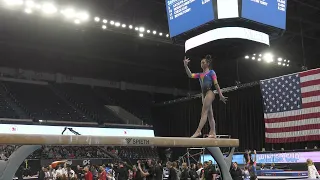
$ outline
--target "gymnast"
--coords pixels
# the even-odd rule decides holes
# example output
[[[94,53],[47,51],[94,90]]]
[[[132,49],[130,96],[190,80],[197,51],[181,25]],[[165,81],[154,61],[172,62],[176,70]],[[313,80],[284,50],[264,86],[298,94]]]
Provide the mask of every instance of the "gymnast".
[[[214,95],[212,85],[213,83],[215,87],[218,92],[221,101],[225,103],[226,103],[228,97],[224,97],[222,93],[218,83],[216,74],[214,70],[210,70],[210,66],[212,62],[212,59],[210,55],[205,56],[201,61],[201,67],[203,71],[202,73],[191,73],[190,68],[189,70],[188,64],[191,60],[185,58],[183,62],[184,62],[184,66],[187,74],[189,78],[199,79],[202,92],[202,103],[203,103],[200,122],[196,131],[191,137],[192,138],[200,137],[202,129],[207,121],[207,117],[209,119],[210,131],[208,137],[209,138],[216,138],[215,123],[215,121],[213,115],[212,102],[213,102],[215,98],[215,93]]]

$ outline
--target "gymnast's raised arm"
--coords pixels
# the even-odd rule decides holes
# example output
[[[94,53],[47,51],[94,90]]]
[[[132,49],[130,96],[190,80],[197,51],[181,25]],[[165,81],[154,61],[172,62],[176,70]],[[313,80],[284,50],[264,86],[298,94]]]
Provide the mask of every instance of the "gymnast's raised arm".
[[[184,66],[187,74],[189,78],[198,78],[198,74],[196,72],[196,74],[191,72],[188,66],[189,61],[190,62],[189,58],[185,58],[183,62],[184,62]]]

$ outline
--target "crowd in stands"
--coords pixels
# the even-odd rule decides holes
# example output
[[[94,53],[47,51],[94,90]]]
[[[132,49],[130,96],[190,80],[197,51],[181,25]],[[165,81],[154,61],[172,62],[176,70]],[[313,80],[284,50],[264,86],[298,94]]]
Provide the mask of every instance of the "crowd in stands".
[[[119,150],[119,156],[124,159],[131,159],[136,160],[141,159],[152,158],[157,157],[157,153],[159,153],[151,147],[150,148],[140,147],[127,147],[123,146],[125,147],[119,147],[118,152]]]
[[[154,159],[158,158],[157,148],[146,147],[126,148],[120,147],[98,146],[43,146],[42,148],[36,151],[27,158],[32,159],[52,159],[59,160],[64,159],[99,158],[110,159],[116,157],[120,159],[132,160],[153,158]],[[0,157],[2,161],[6,159],[20,146],[8,145],[0,145]]]

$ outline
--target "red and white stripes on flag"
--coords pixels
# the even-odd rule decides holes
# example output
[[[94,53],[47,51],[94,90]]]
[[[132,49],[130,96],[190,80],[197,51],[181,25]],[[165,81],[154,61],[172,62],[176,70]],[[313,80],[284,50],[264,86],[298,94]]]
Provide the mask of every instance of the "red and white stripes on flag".
[[[265,129],[265,133],[266,143],[283,143],[292,142],[311,141],[320,140],[320,69],[316,69],[307,71],[262,81],[260,82],[264,103],[265,113],[264,111]]]

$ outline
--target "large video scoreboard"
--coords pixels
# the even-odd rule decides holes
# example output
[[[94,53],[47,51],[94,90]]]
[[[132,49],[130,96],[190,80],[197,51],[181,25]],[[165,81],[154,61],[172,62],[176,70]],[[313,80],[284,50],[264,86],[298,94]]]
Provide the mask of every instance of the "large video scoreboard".
[[[242,17],[251,20],[264,24],[278,28],[283,29],[287,28],[286,27],[286,10],[287,4],[286,0],[242,0]]]
[[[174,37],[212,21],[229,18],[241,19],[245,19],[249,20],[269,26],[284,30],[286,27],[286,18],[287,0],[166,0],[166,4],[169,27],[171,37]]]
[[[214,20],[214,11],[213,9],[212,0],[166,0],[167,12],[169,26],[170,32],[170,36],[173,37],[180,34],[197,27],[210,21]]]

